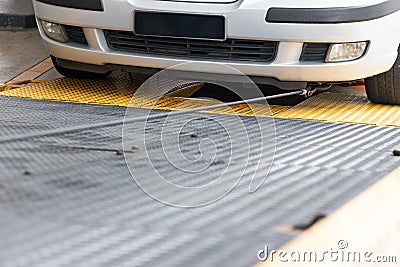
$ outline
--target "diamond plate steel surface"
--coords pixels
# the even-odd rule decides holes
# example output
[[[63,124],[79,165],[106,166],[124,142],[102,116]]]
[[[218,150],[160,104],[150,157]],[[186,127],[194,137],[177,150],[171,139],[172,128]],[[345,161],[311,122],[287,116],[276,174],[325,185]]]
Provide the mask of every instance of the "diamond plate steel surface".
[[[120,75],[101,80],[88,80],[65,78],[61,78],[41,83],[33,84],[17,88],[6,86],[0,89],[0,96],[6,96],[27,98],[41,100],[48,100],[77,103],[122,106],[124,107],[129,106],[140,108],[151,108],[163,110],[188,109],[204,106],[206,104],[210,105],[219,103],[220,102],[191,99],[180,97],[172,97],[177,95],[182,96],[189,96],[195,92],[197,88],[188,88],[186,91],[182,90],[177,94],[173,94],[161,99],[155,104],[152,102],[149,103],[148,99],[132,98],[135,92],[140,86],[143,81],[135,80],[133,84],[127,75]],[[204,112],[222,114],[231,114],[233,109],[236,114],[244,116],[270,116],[286,110],[290,107],[284,106],[269,106],[254,104],[250,107],[245,104],[240,104],[227,109],[222,108],[206,111]]]
[[[383,126],[387,126],[400,127],[400,107],[392,105],[384,105],[371,103],[366,96],[360,95],[332,93],[326,92],[313,97],[284,112],[275,115],[279,118],[283,118],[331,122],[365,124]]]
[[[266,182],[253,195],[247,192],[249,179],[245,176],[236,188],[223,199],[205,207],[188,209],[167,206],[152,199],[141,190],[130,176],[123,157],[121,139],[122,126],[117,126],[38,138],[0,145],[0,258],[1,266],[244,266],[250,266],[257,263],[257,251],[267,245],[274,250],[296,236],[297,232],[280,232],[280,226],[308,223],[317,215],[329,214],[400,165],[399,159],[392,156],[392,149],[400,143],[400,128],[275,119],[277,144],[275,161]],[[74,104],[2,97],[0,101],[0,136],[124,118],[124,107]],[[189,125],[179,140],[189,157],[197,157],[199,138],[223,139],[223,132],[213,124],[203,120],[201,114],[192,114],[205,126]],[[199,177],[195,180],[186,180],[167,164],[160,161],[158,167],[169,174],[172,181],[189,185],[207,182],[213,177]],[[149,132],[150,152],[155,154],[161,149],[156,140],[159,133],[155,123]],[[254,133],[252,140],[258,139],[253,117],[240,117],[249,133]],[[137,157],[138,171],[147,172],[140,163],[146,153],[133,147],[130,152]],[[210,166],[216,173],[224,166],[218,162]],[[207,114],[216,117],[227,115]]]
[[[139,79],[133,85],[127,76],[118,75],[104,80],[80,80],[65,78],[56,79],[39,84],[35,84],[18,88],[7,86],[0,88],[0,96],[6,96],[21,97],[42,100],[50,100],[77,103],[124,106],[130,105],[139,108],[153,108],[163,110],[188,109],[214,104],[217,102],[174,97],[168,97],[160,99],[155,106],[144,99],[136,99],[131,103],[132,97],[135,91],[140,85]],[[230,114],[233,109],[236,114],[243,116],[258,116],[267,117],[273,115],[278,118],[283,118],[329,122],[364,124],[382,126],[400,127],[400,106],[381,105],[372,103],[363,95],[343,94],[326,92],[312,97],[293,107],[281,106],[269,106],[252,104],[250,109],[248,105],[236,105],[231,109],[217,109],[206,111],[207,113]]]

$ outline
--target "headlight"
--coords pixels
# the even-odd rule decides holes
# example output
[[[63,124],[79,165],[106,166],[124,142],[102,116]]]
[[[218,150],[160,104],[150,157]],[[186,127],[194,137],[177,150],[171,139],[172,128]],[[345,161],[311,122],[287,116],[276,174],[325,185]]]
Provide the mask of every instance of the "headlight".
[[[365,42],[348,43],[334,44],[331,45],[326,58],[326,62],[341,62],[354,60],[359,58],[363,56],[366,50],[368,43],[368,42],[363,41]]]
[[[69,40],[64,28],[62,25],[50,22],[44,21],[42,19],[41,23],[44,31],[47,36],[51,39],[61,42],[65,43]]]

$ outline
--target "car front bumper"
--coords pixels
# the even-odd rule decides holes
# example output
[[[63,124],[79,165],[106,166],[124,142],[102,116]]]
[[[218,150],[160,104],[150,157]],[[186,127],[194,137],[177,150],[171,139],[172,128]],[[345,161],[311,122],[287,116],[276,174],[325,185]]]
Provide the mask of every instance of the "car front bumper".
[[[293,1],[274,0],[268,1],[240,1],[230,4],[223,4],[185,3],[166,1],[124,0],[103,0],[104,11],[100,12],[62,7],[46,4],[36,1],[34,3],[37,18],[57,23],[83,27],[89,45],[69,43],[60,43],[47,38],[40,26],[38,26],[49,53],[58,58],[95,65],[122,65],[161,69],[167,68],[178,64],[195,61],[219,63],[229,65],[249,76],[270,77],[283,81],[334,82],[357,80],[385,72],[392,67],[397,57],[397,51],[400,41],[398,33],[400,29],[400,11],[392,12],[387,15],[363,21],[334,23],[323,23],[307,22],[303,23],[273,22],[266,22],[268,10],[277,7],[293,7],[288,3]],[[129,31],[133,31],[133,10],[156,10],[202,14],[210,14],[209,10],[213,10],[212,14],[225,15],[227,24],[226,31],[227,38],[255,40],[279,41],[278,51],[274,60],[266,63],[261,62],[216,60],[207,60],[115,51],[108,46],[103,29]],[[368,41],[370,46],[362,58],[352,61],[339,63],[307,62],[300,61],[300,57],[304,43],[336,43]],[[312,1],[306,0],[300,8],[312,8]]]

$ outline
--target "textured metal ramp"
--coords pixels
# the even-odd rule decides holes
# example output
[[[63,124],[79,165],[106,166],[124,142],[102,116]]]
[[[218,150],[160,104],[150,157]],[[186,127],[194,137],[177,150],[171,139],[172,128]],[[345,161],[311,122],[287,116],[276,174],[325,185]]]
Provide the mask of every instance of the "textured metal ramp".
[[[365,124],[381,126],[389,126],[400,127],[400,106],[395,106],[375,104],[371,103],[364,95],[358,95],[331,93],[327,92],[313,97],[288,110],[277,115],[277,117],[282,118],[322,121],[331,122],[348,123]]]
[[[100,80],[87,80],[66,78],[62,78],[12,89],[0,92],[0,96],[6,96],[27,98],[41,100],[47,100],[88,104],[111,105],[124,107],[129,106],[141,108],[150,108],[163,110],[190,109],[203,106],[206,104],[211,105],[219,102],[191,99],[180,97],[165,97],[159,100],[155,106],[153,102],[149,102],[145,99],[136,99],[132,101],[135,91],[141,86],[140,81],[135,81],[134,85],[127,76],[115,76]],[[233,110],[237,115],[246,116],[268,116],[273,115],[288,109],[288,107],[282,106],[269,106],[253,104],[250,109],[248,105],[243,104],[241,105],[236,105],[230,108],[223,108],[206,111],[204,112],[222,114],[231,114]]]
[[[63,78],[4,91],[0,92],[0,96],[6,96],[77,103],[121,106],[125,107],[129,105],[140,108],[151,108],[163,110],[188,109],[214,104],[216,102],[175,97],[164,97],[156,105],[149,103],[144,99],[137,99],[131,102],[136,89],[141,85],[138,80],[134,85],[127,76],[116,76],[101,80],[80,80]],[[372,104],[365,95],[343,94],[327,92],[312,97],[293,107],[281,106],[273,106],[267,107],[262,105],[252,104],[250,109],[248,105],[236,105],[231,108],[223,108],[206,111],[207,113],[226,114],[231,114],[232,110],[239,116],[254,116],[267,117],[273,115],[278,118],[283,118],[329,122],[363,124],[382,126],[400,127],[400,106],[395,106]]]
[[[398,158],[392,156],[392,150],[400,141],[400,128],[327,123],[308,121],[276,119],[277,137],[276,159],[267,180],[257,192],[249,194],[246,176],[234,190],[220,201],[201,208],[185,209],[166,206],[147,196],[132,180],[121,152],[121,126],[117,126],[38,138],[0,145],[0,249],[0,266],[220,266],[250,266],[257,263],[257,251],[267,245],[272,249],[277,248],[296,236],[296,232],[279,232],[281,226],[309,223],[316,215],[328,215],[346,202],[397,167],[400,163]],[[74,104],[2,97],[0,101],[1,120],[0,136],[124,118],[124,107]],[[202,128],[193,127],[188,133],[196,133],[179,139],[181,146],[191,153],[197,153],[196,136],[212,138],[220,137],[221,132],[213,125],[201,120]],[[250,133],[255,126],[253,117],[241,117]],[[146,156],[143,151],[132,149],[132,153],[137,157],[139,171],[141,158]],[[161,167],[170,173],[172,179],[183,179],[174,175],[175,170],[167,165]],[[213,164],[210,171],[218,171],[222,164]],[[156,153],[160,148],[155,144],[150,152]],[[210,177],[199,177],[201,183]],[[200,181],[182,181],[192,184]],[[154,137],[158,134],[155,126]],[[216,117],[225,115],[211,114]]]

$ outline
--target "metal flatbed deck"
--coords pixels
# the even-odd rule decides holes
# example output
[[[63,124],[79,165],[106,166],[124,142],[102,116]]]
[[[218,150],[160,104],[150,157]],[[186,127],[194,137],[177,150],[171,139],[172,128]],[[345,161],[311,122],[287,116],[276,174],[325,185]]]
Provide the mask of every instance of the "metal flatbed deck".
[[[272,107],[270,114],[259,105],[252,114],[243,106],[234,108],[249,132],[257,132],[253,119],[270,120],[273,114],[276,128],[276,154],[270,173],[260,189],[253,194],[248,193],[249,178],[245,175],[239,184],[221,200],[203,207],[187,209],[168,206],[154,200],[144,193],[131,177],[122,152],[122,125],[41,137],[0,144],[0,249],[0,266],[250,266],[258,264],[257,252],[267,245],[272,251],[304,237],[301,233],[313,220],[327,216],[322,222],[331,221],[330,216],[347,203],[394,171],[400,164],[400,160],[391,153],[400,145],[400,108],[372,105],[360,96],[343,96],[324,92],[294,107]],[[121,80],[93,82],[63,79],[4,91],[0,95],[0,136],[11,135],[120,119],[124,117],[131,95],[121,90]],[[179,145],[192,157],[198,156],[198,140],[202,138],[221,139],[222,134],[217,125],[203,119],[203,113],[190,114],[204,126],[190,125],[179,140]],[[151,127],[148,152],[137,148],[129,151],[137,161],[137,171],[145,176],[147,170],[140,165],[148,153],[155,155],[161,151],[158,141],[163,120]],[[197,180],[186,180],[173,166],[163,163],[160,157],[158,169],[168,174],[172,181],[193,185],[209,181],[213,176],[199,176]],[[184,99],[171,97],[157,107],[160,113],[175,109]],[[208,117],[229,121],[227,112],[219,110],[207,113]],[[208,173],[218,172],[224,167],[223,158],[216,164],[212,164]],[[131,108],[139,115],[148,107],[143,101]],[[186,107],[210,104],[208,102],[188,99]],[[339,240],[348,237],[334,236]],[[392,214],[395,221],[399,214]]]

